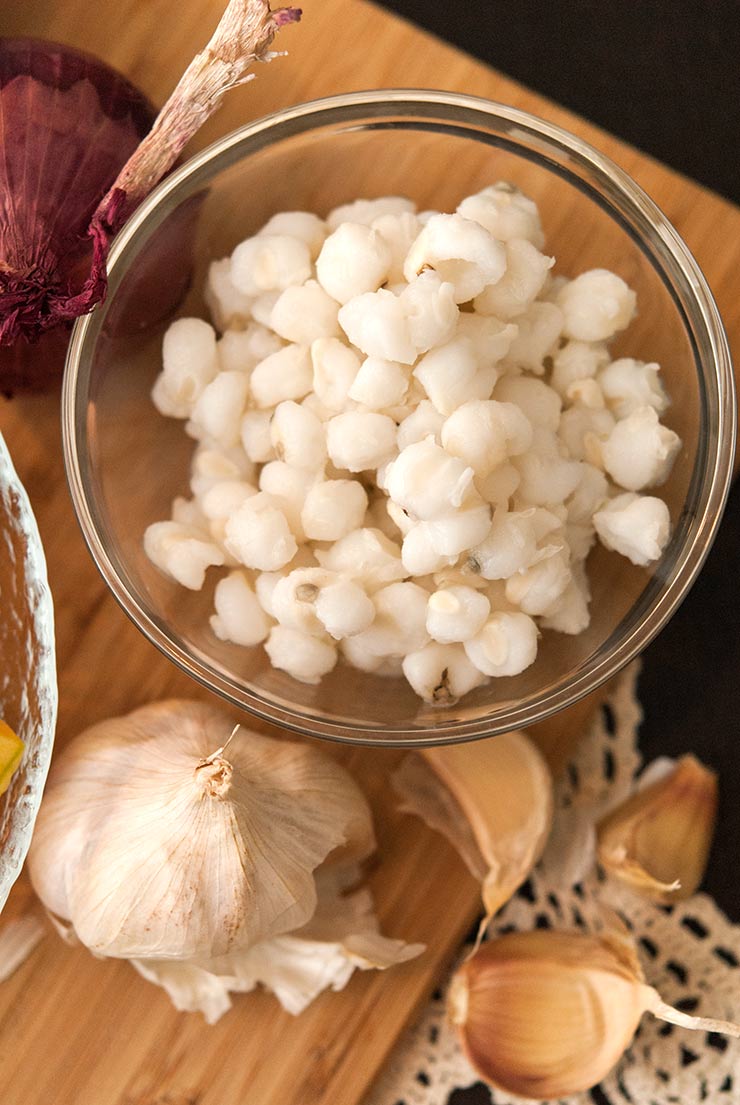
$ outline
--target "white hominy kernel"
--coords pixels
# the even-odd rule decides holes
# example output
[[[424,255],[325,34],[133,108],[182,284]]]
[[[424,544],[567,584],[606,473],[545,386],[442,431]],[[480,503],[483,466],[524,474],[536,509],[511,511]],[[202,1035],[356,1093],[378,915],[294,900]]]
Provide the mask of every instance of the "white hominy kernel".
[[[271,311],[270,324],[273,330],[287,341],[309,346],[314,340],[339,336],[338,305],[316,281],[310,280],[301,286],[292,286],[285,289],[276,301]]]
[[[396,453],[396,427],[391,418],[374,412],[351,411],[336,416],[326,423],[327,448],[330,459],[338,468],[356,472],[379,467]]]
[[[298,681],[309,684],[318,684],[323,676],[333,669],[337,661],[337,651],[334,645],[318,638],[284,626],[278,625],[273,627],[265,644],[265,649],[273,666],[286,672]]]
[[[431,704],[439,706],[452,705],[461,697],[486,680],[470,661],[461,647],[453,645],[444,645],[432,642],[420,650],[408,654],[403,661],[403,672],[415,693]]]
[[[596,379],[585,379],[572,382],[566,390],[566,401],[571,404],[577,404],[594,411],[605,410],[606,406],[602,390]]]
[[[529,446],[533,437],[529,420],[516,405],[489,400],[471,400],[461,405],[445,422],[441,434],[442,445],[447,452],[460,458],[474,470],[476,477],[485,477],[511,455],[523,453]]]
[[[258,296],[263,292],[283,290],[293,284],[302,284],[311,277],[311,258],[308,245],[299,238],[283,234],[263,234],[246,240],[237,246],[231,256],[231,278],[237,289],[247,296]]]
[[[183,497],[177,497],[172,501],[171,514],[171,521],[190,528],[199,530],[204,538],[208,539],[209,532],[208,525],[208,520],[203,513],[198,502],[194,499],[190,500]]]
[[[369,650],[361,637],[354,636],[341,640],[340,645],[340,651],[347,662],[353,667],[367,673],[383,674],[381,670],[384,662],[383,657],[377,655]]]
[[[554,431],[558,430],[562,406],[562,401],[559,395],[543,381],[522,376],[504,376],[496,386],[494,394],[497,401],[513,405],[521,411],[533,426],[542,426]],[[531,440],[519,451],[523,452],[531,446]]]
[[[557,297],[557,302],[564,315],[563,331],[566,337],[582,341],[595,342],[607,340],[626,327],[634,315],[636,303],[636,295],[620,277],[604,269],[595,269],[581,274],[562,288]]]
[[[249,410],[244,413],[241,421],[240,432],[241,443],[249,459],[255,463],[263,463],[274,459],[275,455],[271,437],[271,428],[272,410]]]
[[[602,471],[593,465],[586,463],[582,465],[580,481],[574,491],[566,501],[568,521],[578,523],[590,521],[594,513],[602,507],[608,498],[608,482]]]
[[[335,574],[321,568],[299,568],[290,571],[277,581],[271,593],[270,600],[272,615],[280,624],[313,635],[324,636],[324,627],[317,617],[316,602],[322,588],[336,581]]]
[[[669,407],[669,400],[659,377],[659,365],[655,363],[644,363],[631,358],[622,358],[604,366],[599,373],[598,379],[608,406],[617,419],[624,419],[641,407],[651,405],[659,415]]]
[[[395,502],[421,520],[429,519],[461,506],[470,490],[474,474],[472,469],[457,458],[452,457],[429,439],[407,446],[390,465],[386,478],[387,492]]]
[[[563,525],[567,519],[567,509],[558,505],[549,510],[542,507],[532,508],[530,516],[535,538],[539,544],[544,538],[549,537],[557,531],[561,531]],[[539,553],[536,559],[542,559]]]
[[[251,483],[256,477],[255,468],[239,445],[230,449],[207,447],[201,445],[195,450],[191,463],[191,474],[190,485],[193,495],[200,498],[213,486],[226,480],[243,480]]]
[[[498,241],[508,241],[514,238],[524,238],[531,241],[536,248],[541,249],[544,244],[544,236],[537,207],[533,200],[507,182],[500,182],[485,188],[480,192],[463,200],[458,206],[457,211],[462,215],[483,225]]]
[[[368,502],[367,495],[363,487],[357,480],[325,480],[315,483],[307,492],[301,515],[302,527],[307,539],[317,541],[336,541],[362,526]]]
[[[251,310],[253,320],[258,324],[264,328],[270,327],[272,312],[281,294],[280,290],[275,290],[262,293],[253,300]]]
[[[554,262],[554,258],[545,256],[526,238],[516,238],[508,241],[505,246],[506,260],[506,271],[500,280],[484,289],[474,300],[475,310],[485,315],[493,315],[502,320],[513,319],[527,311],[542,289],[548,273]]]
[[[608,549],[613,550],[627,557],[634,565],[645,566],[658,559],[666,547],[670,534],[670,516],[666,504],[656,497],[639,495],[629,492],[616,497],[594,515],[593,522],[602,544]]]
[[[597,443],[603,443],[609,436],[615,425],[614,416],[607,410],[593,410],[578,404],[564,411],[560,420],[558,435],[571,458],[577,460],[594,460],[601,464],[602,452],[601,446],[595,447]]]
[[[237,371],[249,373],[260,360],[281,348],[283,344],[278,337],[252,321],[245,330],[227,330],[217,343],[220,371]]]
[[[316,555],[322,567],[361,581],[367,590],[372,591],[389,583],[403,579],[406,574],[401,559],[401,548],[378,529],[363,528],[354,531],[333,544],[329,550],[317,550]]]
[[[268,463],[262,467],[259,478],[259,488],[273,499],[285,516],[295,539],[300,543],[306,539],[301,520],[302,508],[310,489],[318,477],[316,472],[292,466],[285,462],[276,460]]]
[[[377,655],[403,657],[409,652],[422,648],[429,640],[425,625],[428,592],[413,582],[397,582],[380,589],[373,596],[375,619],[369,627],[357,636],[357,640]]]
[[[489,533],[491,522],[490,505],[481,502],[475,494],[471,494],[468,500],[460,509],[449,514],[436,517],[424,523],[431,544],[441,555],[454,559],[462,552],[480,543]]]
[[[337,412],[325,406],[314,392],[310,392],[301,402],[301,406],[310,411],[322,424],[326,422],[336,414]]]
[[[250,315],[251,297],[238,290],[231,279],[231,262],[229,257],[211,262],[208,269],[204,295],[205,301],[215,325],[219,331],[223,332],[231,328],[246,325]]]
[[[404,535],[401,553],[403,565],[406,574],[413,576],[423,576],[434,573],[454,562],[455,558],[440,553],[433,543],[428,522],[417,522],[410,527]]]
[[[444,423],[444,416],[440,414],[430,400],[424,398],[416,406],[410,415],[402,422],[397,431],[397,446],[399,451],[428,437],[433,437],[436,444],[440,444],[441,429]]]
[[[327,232],[327,227],[323,220],[312,213],[301,211],[288,211],[278,213],[272,216],[259,232],[259,236],[270,235],[278,235],[291,237],[302,240],[307,245],[311,259],[315,260],[319,253]]]
[[[484,594],[471,588],[462,586],[454,586],[447,589],[436,590],[429,598],[427,608],[426,625],[427,631],[434,641],[444,644],[465,641],[476,635],[482,628],[490,613],[490,603]]]
[[[344,222],[360,223],[369,226],[377,219],[389,215],[397,216],[406,213],[415,214],[416,206],[409,198],[397,196],[388,196],[375,199],[359,199],[337,207],[332,210],[327,217],[326,222],[330,231],[334,231]]]
[[[498,467],[483,479],[476,478],[475,485],[482,498],[487,502],[508,509],[509,501],[516,491],[520,482],[520,474],[511,463],[507,462]]]
[[[339,311],[339,323],[351,343],[367,355],[410,365],[416,360],[416,349],[410,337],[409,325],[400,299],[386,288],[373,292],[367,292],[350,299]]]
[[[553,354],[553,366],[549,383],[564,399],[572,383],[582,380],[594,378],[600,370],[609,363],[609,355],[606,345],[602,343],[591,343],[571,340]]]
[[[615,482],[627,490],[634,491],[662,484],[668,476],[681,444],[678,435],[660,423],[655,409],[649,405],[637,409],[617,423],[602,447],[602,455],[605,469]]]
[[[479,364],[471,341],[463,336],[433,350],[422,357],[414,369],[413,374],[424,388],[426,393],[438,411],[445,416],[451,415],[461,403],[473,398],[485,398],[489,396],[476,394],[477,388]]]
[[[337,641],[362,632],[370,626],[375,616],[375,607],[372,601],[358,584],[350,580],[340,579],[321,588],[316,600],[315,608],[317,616],[326,631]]]
[[[317,278],[323,289],[337,302],[343,305],[353,298],[368,292],[374,292],[386,281],[392,260],[392,252],[384,237],[370,227],[358,223],[344,222],[326,238],[316,262]]]
[[[293,467],[316,471],[322,468],[326,460],[326,437],[323,424],[308,408],[290,400],[280,403],[276,408],[270,424],[270,438],[277,457]]]
[[[248,647],[257,645],[266,638],[270,630],[270,622],[262,608],[243,571],[233,571],[217,583],[214,594],[215,614],[210,617],[210,628],[219,639]]]
[[[291,532],[285,515],[271,495],[261,492],[246,500],[229,518],[225,527],[225,543],[228,550],[238,561],[248,567],[263,571],[273,571],[282,567],[290,561],[297,551],[296,540]]]
[[[368,357],[362,364],[348,392],[348,398],[372,410],[380,410],[402,404],[408,392],[410,377],[409,368],[397,362]]]
[[[489,580],[506,579],[514,573],[525,569],[531,564],[537,553],[537,538],[533,522],[533,511],[514,511],[496,510],[491,528],[488,535],[482,542],[471,550],[468,562],[473,570],[477,569],[482,577]]]
[[[582,563],[577,563],[572,566],[572,578],[555,605],[541,623],[541,627],[572,635],[577,635],[587,628],[590,623],[589,605],[590,601],[590,590],[586,573]]]
[[[520,483],[517,489],[517,496],[524,503],[534,506],[547,506],[563,502],[575,489],[581,477],[581,462],[564,458],[554,453],[533,451],[512,460],[520,475]]]
[[[225,526],[228,519],[235,510],[247,499],[257,493],[257,489],[249,483],[238,481],[223,481],[210,488],[201,498],[201,505],[202,511],[209,524],[210,537],[219,544],[223,544],[225,539]]]
[[[473,351],[478,363],[487,369],[497,366],[507,355],[512,344],[518,333],[518,326],[514,323],[505,323],[493,317],[479,315],[472,312],[461,312],[458,322],[457,331],[457,338],[467,338],[472,344]]]
[[[563,327],[563,314],[559,306],[552,303],[537,301],[530,305],[526,312],[517,316],[518,333],[512,342],[507,355],[508,361],[517,366],[538,375],[544,374],[544,361],[555,349]]]
[[[506,265],[505,251],[502,245],[481,225],[458,214],[440,214],[429,219],[409,251],[404,266],[404,276],[409,283],[426,268],[434,268],[442,281],[451,283],[454,288],[454,298],[457,303],[468,302],[483,291],[484,287],[497,281],[503,276]]]
[[[208,323],[196,318],[183,318],[175,321],[168,327],[163,339],[163,368],[155,383],[152,393],[154,404],[161,413],[171,417],[188,418],[196,401],[218,372],[218,361],[215,332]]]
[[[204,583],[206,569],[211,566],[221,566],[224,562],[224,554],[211,540],[205,540],[201,529],[169,521],[161,521],[148,526],[144,535],[144,547],[147,557],[162,571],[184,587],[193,590],[200,590]]]
[[[548,614],[561,597],[572,578],[566,551],[560,551],[547,556],[523,571],[515,573],[507,580],[505,593],[508,600],[520,608],[522,612],[531,616],[539,616]]]
[[[586,560],[596,540],[596,532],[592,522],[568,522],[564,528],[564,539],[569,548],[570,552],[572,570],[581,562]]]
[[[313,373],[310,352],[305,346],[290,344],[279,351],[267,357],[254,368],[250,378],[250,387],[251,393],[258,407],[263,408],[272,407],[285,400],[291,399],[299,400],[311,390]]]
[[[340,340],[331,338],[317,340],[311,344],[312,378],[313,390],[323,405],[335,412],[343,410],[348,402],[348,393],[360,368],[360,360],[356,353]]]
[[[243,371],[220,372],[202,391],[192,410],[191,421],[207,438],[225,448],[231,448],[239,443],[242,416],[246,405],[249,388],[249,378]]]
[[[538,631],[535,623],[527,614],[516,612],[497,612],[492,614],[479,634],[464,644],[465,652],[473,664],[485,675],[500,677],[517,675],[531,665],[536,659]]]
[[[408,210],[399,214],[384,214],[374,219],[371,225],[384,238],[390,249],[391,258],[388,270],[388,280],[395,284],[403,281],[403,267],[406,256],[422,227],[417,217]]]
[[[418,353],[424,353],[433,347],[446,343],[453,338],[459,315],[459,311],[455,298],[455,290],[452,284],[442,281],[438,273],[432,270],[424,270],[404,287],[399,297],[407,318],[410,337]]]

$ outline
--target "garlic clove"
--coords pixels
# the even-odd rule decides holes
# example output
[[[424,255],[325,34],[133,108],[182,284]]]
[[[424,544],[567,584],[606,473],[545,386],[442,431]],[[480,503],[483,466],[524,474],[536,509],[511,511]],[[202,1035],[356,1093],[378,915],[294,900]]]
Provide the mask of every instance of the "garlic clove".
[[[688,1028],[740,1035],[740,1027],[728,1023],[693,1017],[665,1005],[653,989],[644,983],[633,952],[624,941],[607,935],[591,935],[579,932],[536,931],[510,934],[486,943],[465,962],[453,978],[448,997],[448,1017],[457,1028],[462,1047],[478,1073],[491,1084],[507,1092],[541,1100],[559,1098],[590,1089],[607,1075],[631,1042],[644,1011]]]
[[[718,786],[716,774],[692,756],[684,756],[671,771],[634,794],[601,821],[598,827],[598,858],[607,873],[625,883],[641,895],[666,904],[692,895],[701,883],[709,854],[717,812]]]
[[[553,806],[552,781],[546,763],[534,744],[524,733],[515,731],[489,739],[443,748],[428,748],[420,752],[416,763],[404,763],[394,778],[394,786],[403,799],[404,809],[417,815],[451,841],[475,877],[482,881],[482,898],[488,920],[506,902],[526,878],[541,855],[551,827]]]

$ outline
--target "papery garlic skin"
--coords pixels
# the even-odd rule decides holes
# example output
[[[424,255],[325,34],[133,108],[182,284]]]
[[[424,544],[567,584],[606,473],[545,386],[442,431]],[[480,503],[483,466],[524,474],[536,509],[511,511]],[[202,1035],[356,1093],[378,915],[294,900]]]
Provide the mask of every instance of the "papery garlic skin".
[[[305,924],[315,912],[317,896],[313,871],[340,846],[358,860],[375,847],[371,818],[366,801],[346,771],[314,746],[271,739],[253,732],[238,733],[223,752],[233,726],[232,719],[209,705],[179,700],[142,707],[126,717],[101,722],[83,733],[54,761],[29,857],[29,869],[35,890],[50,913],[68,923],[79,940],[97,954],[121,958],[208,960],[235,952]]]
[[[221,586],[211,626],[216,636],[236,642],[260,637],[271,665],[311,685],[332,673],[339,659],[363,671],[404,678],[426,703],[440,706],[494,678],[515,678],[536,662],[540,632],[583,633],[591,622],[588,556],[596,542],[643,567],[660,559],[670,538],[670,511],[661,497],[639,494],[665,482],[682,445],[676,433],[660,421],[669,404],[656,364],[612,355],[610,344],[628,326],[636,310],[636,296],[621,277],[604,269],[552,275],[537,205],[515,187],[500,181],[461,201],[454,213],[418,212],[412,200],[391,196],[345,203],[322,218],[307,212],[282,211],[210,269],[207,296],[220,336],[202,319],[178,319],[167,333],[153,399],[163,414],[187,419],[186,431],[198,441],[191,482],[193,503],[147,531],[145,550],[160,570],[195,590],[220,569],[260,573],[254,583],[270,634],[251,617],[242,631],[236,622],[250,603],[240,585]],[[318,565],[336,576],[324,620],[298,625],[274,576]],[[445,627],[434,608],[442,575],[481,594],[469,600],[478,614]],[[415,596],[407,629],[389,616],[377,594],[396,583]],[[418,615],[425,600],[430,610],[429,626],[422,627]],[[445,675],[444,655],[455,660]]]

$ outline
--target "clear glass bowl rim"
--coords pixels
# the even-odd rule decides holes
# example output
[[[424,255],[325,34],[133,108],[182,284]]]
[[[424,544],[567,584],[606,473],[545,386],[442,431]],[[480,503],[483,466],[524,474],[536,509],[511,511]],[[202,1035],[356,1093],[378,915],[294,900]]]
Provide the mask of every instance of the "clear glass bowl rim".
[[[100,573],[121,607],[150,642],[187,674],[234,705],[272,723],[302,734],[356,744],[402,746],[462,742],[537,723],[575,703],[612,677],[640,653],[661,630],[684,599],[702,567],[719,526],[731,483],[737,428],[735,387],[730,350],[718,309],[702,271],[680,235],[642,188],[611,159],[575,134],[523,110],[475,96],[439,90],[397,88],[355,92],[299,103],[234,130],[195,155],[155,188],[122,229],[111,246],[107,269],[113,278],[127,247],[151,216],[164,205],[175,205],[180,188],[228,155],[232,164],[241,147],[249,145],[257,135],[292,124],[291,136],[309,128],[363,118],[385,107],[390,118],[438,108],[460,112],[459,122],[492,126],[532,138],[541,137],[599,180],[616,207],[640,216],[690,289],[692,322],[703,330],[710,354],[717,392],[716,448],[708,453],[709,469],[704,471],[695,539],[681,550],[672,578],[643,620],[606,655],[597,652],[575,676],[556,685],[545,697],[533,697],[493,717],[459,722],[429,730],[386,727],[383,731],[320,719],[285,708],[201,663],[140,606],[119,575],[101,536],[85,470],[84,421],[77,418],[80,378],[92,316],[81,317],[73,328],[65,366],[61,408],[64,459],[72,501],[83,536]]]

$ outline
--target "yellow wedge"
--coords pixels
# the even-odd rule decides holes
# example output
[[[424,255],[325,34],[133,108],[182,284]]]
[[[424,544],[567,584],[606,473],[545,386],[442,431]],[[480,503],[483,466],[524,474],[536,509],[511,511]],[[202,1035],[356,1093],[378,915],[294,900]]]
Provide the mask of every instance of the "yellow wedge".
[[[6,791],[11,781],[13,775],[20,763],[25,747],[24,743],[5,722],[0,721],[0,796]]]

